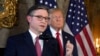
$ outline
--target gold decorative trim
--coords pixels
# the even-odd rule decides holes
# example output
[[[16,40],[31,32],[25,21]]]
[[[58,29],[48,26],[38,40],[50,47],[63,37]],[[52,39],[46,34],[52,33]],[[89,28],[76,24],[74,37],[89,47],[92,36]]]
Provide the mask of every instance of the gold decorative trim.
[[[11,27],[15,24],[16,20],[16,10],[17,0],[0,0],[0,28],[10,28]]]

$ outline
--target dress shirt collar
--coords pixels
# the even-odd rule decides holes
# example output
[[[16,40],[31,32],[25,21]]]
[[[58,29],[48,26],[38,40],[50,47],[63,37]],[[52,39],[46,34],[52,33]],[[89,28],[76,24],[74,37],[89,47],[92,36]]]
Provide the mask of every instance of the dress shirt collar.
[[[52,34],[55,39],[56,37],[56,35],[55,35],[57,32],[54,28],[50,26],[50,29]],[[60,28],[59,32],[61,36],[62,35],[61,30]]]
[[[34,45],[35,44],[36,38],[38,36],[29,29],[29,33],[31,34]]]
[[[29,33],[31,34],[34,45],[35,45],[36,39],[36,37],[38,37],[36,34],[29,29]],[[43,50],[43,40],[39,39],[39,42],[41,46],[41,50]],[[41,32],[41,34],[42,34],[42,33]]]

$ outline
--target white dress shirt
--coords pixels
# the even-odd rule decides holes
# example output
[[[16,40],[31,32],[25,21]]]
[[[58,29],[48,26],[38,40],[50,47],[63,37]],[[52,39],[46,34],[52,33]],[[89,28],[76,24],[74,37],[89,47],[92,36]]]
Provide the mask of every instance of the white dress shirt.
[[[32,39],[35,46],[36,38],[37,37],[39,37],[29,29],[29,32],[32,37]],[[43,40],[39,39],[40,47],[41,45],[41,50],[43,50]]]

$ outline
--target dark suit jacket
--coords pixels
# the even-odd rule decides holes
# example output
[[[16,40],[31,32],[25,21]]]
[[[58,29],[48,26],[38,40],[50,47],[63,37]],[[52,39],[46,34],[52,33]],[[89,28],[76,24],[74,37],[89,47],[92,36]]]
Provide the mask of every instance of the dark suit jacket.
[[[78,56],[78,51],[77,50],[75,38],[69,34],[64,31],[62,31],[62,35],[64,48],[64,56],[65,56],[65,51],[66,53],[65,49],[66,51],[65,46],[68,40],[70,40],[70,42],[74,45],[73,56]],[[44,33],[44,34],[48,34],[53,37],[51,31],[50,32],[50,27],[48,26],[45,32]]]
[[[13,36],[8,38],[7,45],[5,51],[4,56],[37,56],[34,44],[33,43],[32,38],[28,31],[19,35]],[[58,43],[53,39],[47,39],[49,40],[44,40],[43,48],[42,52],[42,56],[59,56],[57,46],[56,44]]]

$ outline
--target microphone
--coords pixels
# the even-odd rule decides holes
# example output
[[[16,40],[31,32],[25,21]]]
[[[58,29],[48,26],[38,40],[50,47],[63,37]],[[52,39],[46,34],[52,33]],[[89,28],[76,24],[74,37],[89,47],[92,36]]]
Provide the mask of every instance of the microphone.
[[[39,39],[47,40],[51,39],[55,39],[53,37],[48,34],[41,34],[39,37]]]

